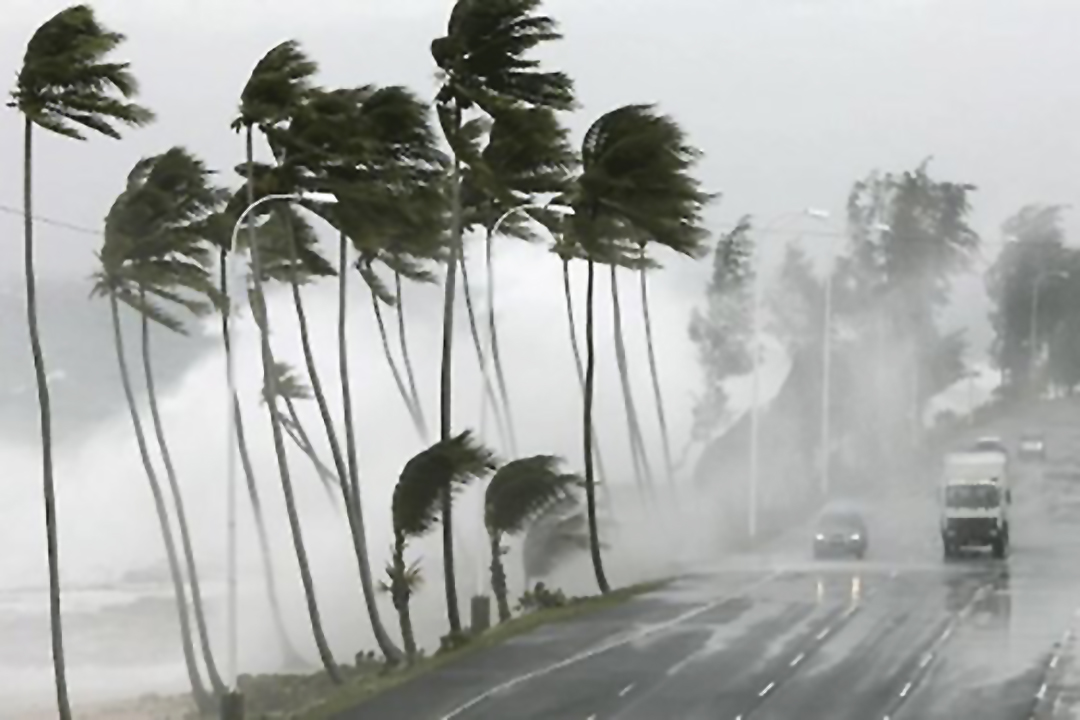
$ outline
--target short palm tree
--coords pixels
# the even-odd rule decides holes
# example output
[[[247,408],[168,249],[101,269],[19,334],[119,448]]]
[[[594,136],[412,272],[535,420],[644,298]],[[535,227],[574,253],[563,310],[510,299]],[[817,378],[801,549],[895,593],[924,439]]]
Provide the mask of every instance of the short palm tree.
[[[399,615],[401,630],[407,656],[411,660],[415,658],[417,650],[409,609],[410,598],[420,576],[417,563],[407,564],[405,554],[409,542],[426,534],[440,521],[441,496],[456,491],[474,480],[486,477],[496,469],[496,463],[491,452],[474,440],[469,430],[447,440],[438,442],[410,459],[403,469],[393,494],[392,511],[394,531],[394,544],[391,562],[387,570],[389,580],[387,586]]]
[[[123,42],[124,36],[100,25],[89,5],[74,5],[56,14],[37,29],[28,43],[10,105],[24,116],[23,199],[24,231],[24,265],[27,300],[27,318],[38,396],[42,442],[42,465],[50,591],[50,616],[54,670],[59,718],[69,720],[71,713],[67,690],[62,635],[56,505],[53,472],[50,397],[38,327],[34,260],[32,182],[32,133],[34,126],[71,138],[82,140],[86,129],[115,138],[121,137],[115,123],[138,127],[149,123],[153,117],[150,111],[128,100],[137,93],[137,84],[126,62],[106,62],[106,57]]]
[[[310,80],[318,69],[295,41],[286,41],[271,49],[256,65],[241,95],[239,114],[232,124],[233,128],[244,132],[246,152],[247,205],[255,202],[254,130],[258,128],[263,133],[269,132],[292,116],[310,91]],[[284,441],[281,418],[277,403],[268,403],[270,422],[279,472],[294,548],[297,558],[313,635],[322,664],[335,684],[341,682],[341,677],[327,642],[317,601],[293,490]],[[262,372],[271,397],[277,397],[273,355],[269,339],[269,321],[263,289],[265,277],[254,226],[251,222],[252,233],[249,239],[251,254],[255,316],[259,326]]]
[[[432,56],[441,73],[441,85],[435,102],[441,128],[453,155],[450,179],[449,253],[444,291],[443,333],[440,380],[440,440],[449,440],[452,434],[452,342],[457,270],[463,252],[462,239],[464,224],[463,187],[464,156],[468,154],[468,139],[465,133],[470,114],[481,112],[493,118],[500,109],[528,107],[571,109],[574,101],[571,79],[563,73],[540,71],[538,62],[527,55],[537,47],[560,38],[555,20],[537,13],[542,0],[456,0],[444,35],[431,43]],[[448,492],[442,500],[443,561],[448,621],[452,633],[461,633],[453,552],[452,499]]]
[[[501,558],[507,552],[502,542],[505,536],[518,534],[524,531],[532,521],[565,498],[581,481],[578,475],[559,472],[561,458],[545,455],[539,455],[511,461],[499,468],[485,491],[485,525],[489,535],[491,551],[491,580],[501,622],[507,622],[511,616],[505,572]]]
[[[622,263],[639,252],[632,238],[643,236],[679,252],[689,253],[699,246],[703,235],[701,211],[710,196],[702,192],[697,181],[687,172],[699,153],[687,144],[683,130],[675,120],[659,113],[650,105],[627,105],[606,113],[591,125],[585,136],[581,153],[582,169],[570,193],[563,199],[572,212],[566,219],[566,239],[587,264],[586,310],[586,357],[583,429],[586,497],[593,566],[601,593],[610,590],[603,567],[597,523],[592,450],[593,398],[595,379],[594,299],[595,263]]]
[[[209,182],[209,173],[203,164],[181,148],[174,148],[165,153],[139,161],[129,175],[126,189],[114,202],[106,219],[104,244],[100,256],[102,266],[96,277],[95,294],[109,298],[122,382],[142,460],[152,492],[169,563],[180,620],[186,660],[196,698],[204,708],[207,704],[195,664],[187,622],[188,604],[167,508],[138,413],[124,351],[119,315],[120,301],[142,315],[142,356],[153,424],[175,509],[188,578],[191,585],[191,602],[204,661],[215,696],[228,692],[216,668],[203,607],[199,579],[183,499],[158,409],[152,370],[149,320],[176,332],[186,332],[183,321],[154,302],[165,301],[200,316],[209,311],[209,301],[218,304],[217,292],[209,270],[210,248],[201,233],[200,223],[225,199]]]

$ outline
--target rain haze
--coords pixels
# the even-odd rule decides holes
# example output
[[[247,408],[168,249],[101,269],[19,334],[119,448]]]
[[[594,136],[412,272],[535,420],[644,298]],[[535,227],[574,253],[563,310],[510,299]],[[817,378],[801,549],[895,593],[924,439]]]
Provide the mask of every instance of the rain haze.
[[[370,701],[338,704],[338,718],[779,718],[1068,718],[1080,691],[1071,645],[1080,587],[1069,560],[1080,547],[1080,317],[1080,264],[1069,238],[1079,235],[1080,88],[1069,81],[1080,62],[1080,4],[1072,0],[545,0],[538,11],[555,18],[564,37],[535,51],[543,67],[572,77],[578,106],[560,115],[576,149],[594,120],[620,106],[649,102],[679,123],[702,157],[690,170],[708,193],[701,258],[650,248],[648,309],[674,469],[666,473],[637,271],[618,269],[627,372],[653,477],[643,489],[618,367],[608,266],[597,268],[594,424],[606,481],[597,491],[608,577],[615,588],[665,581],[624,604],[587,608],[500,645],[493,641]],[[91,296],[107,216],[136,162],[180,144],[215,171],[214,182],[235,191],[243,185],[244,137],[230,128],[254,65],[275,45],[293,38],[318,65],[317,86],[404,85],[432,103],[441,81],[429,46],[448,31],[449,0],[228,0],[95,1],[99,23],[126,36],[113,58],[129,62],[154,123],[81,142],[35,130],[33,196],[39,321],[52,398],[55,470],[68,682],[77,717],[181,718],[189,691],[165,549],[121,383],[107,298]],[[37,397],[27,328],[23,263],[23,116],[11,107],[0,114],[0,443],[0,719],[56,717]],[[565,472],[584,473],[582,390],[575,369],[560,260],[542,227],[532,243],[499,236],[494,245],[495,315],[517,441],[515,453],[487,407],[463,294],[456,296],[452,429],[469,429],[503,461],[542,454],[563,457]],[[219,315],[189,321],[187,336],[153,329],[156,395],[184,496],[213,650],[227,675],[228,386]],[[393,560],[392,497],[405,462],[437,440],[445,265],[432,265],[436,282],[403,287],[409,346],[429,438],[418,434],[385,357],[367,285],[349,273],[347,337],[368,553],[377,584]],[[233,359],[250,455],[263,502],[284,629],[303,662],[286,663],[270,605],[251,506],[239,490],[239,674],[318,674],[321,668],[294,552],[263,389],[259,330],[246,305],[233,328]],[[379,648],[369,622],[342,495],[288,438],[290,467],[325,635],[339,663]],[[1008,448],[1009,497],[998,514],[1010,552],[950,553],[951,506],[939,490],[953,455],[981,436],[999,436]],[[456,589],[467,626],[471,596],[493,592],[482,482],[456,495]],[[448,633],[441,532],[434,530],[408,546],[424,577],[410,601],[417,642],[429,656]],[[315,359],[341,437],[337,279],[323,278],[302,288]],[[14,88],[28,40],[40,25],[70,4],[57,0],[0,0],[0,73]],[[274,357],[309,385],[289,283],[273,283],[266,294]],[[816,557],[830,507],[854,507],[871,542],[852,558]],[[598,594],[587,543],[538,578],[574,598]],[[138,409],[152,439],[136,314],[119,310]],[[488,313],[482,228],[463,238],[470,288],[479,315]],[[504,559],[513,612],[527,587],[521,537],[514,537]],[[317,455],[332,468],[330,447],[315,400],[296,403]],[[570,262],[577,342],[584,345],[586,264]],[[248,705],[281,713],[312,709],[271,706],[273,679],[251,680]],[[741,276],[715,260],[723,247],[748,252],[750,272]],[[336,264],[337,232],[310,214],[324,256]],[[401,640],[392,592],[376,599],[395,644]],[[886,200],[863,217],[851,210],[877,188]],[[1046,442],[1039,461],[1025,460],[1021,437]],[[395,355],[399,347],[395,309],[382,305]],[[1026,207],[1049,209],[1050,226],[1024,221]],[[942,255],[905,255],[904,247],[940,243]],[[160,709],[133,710],[129,700],[162,695]],[[255,160],[276,160],[257,132]],[[761,292],[759,334],[751,318],[754,290]],[[962,209],[948,204],[969,183]],[[1050,244],[1057,255],[1023,255]],[[881,254],[866,261],[860,242]]]

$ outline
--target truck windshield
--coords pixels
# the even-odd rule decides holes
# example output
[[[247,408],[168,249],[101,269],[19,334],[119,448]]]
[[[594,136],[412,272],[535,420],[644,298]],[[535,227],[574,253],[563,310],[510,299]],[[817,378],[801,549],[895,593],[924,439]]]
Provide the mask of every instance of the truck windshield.
[[[949,507],[964,508],[994,508],[1000,504],[1000,494],[998,488],[988,485],[968,485],[948,487],[946,493],[946,502]]]

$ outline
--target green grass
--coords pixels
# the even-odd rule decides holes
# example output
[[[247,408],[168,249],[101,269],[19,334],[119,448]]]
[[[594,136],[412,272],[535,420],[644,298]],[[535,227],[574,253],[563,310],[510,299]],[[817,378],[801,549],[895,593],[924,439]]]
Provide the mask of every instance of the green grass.
[[[668,584],[671,580],[660,580],[622,588],[603,595],[574,600],[564,606],[532,612],[495,626],[459,648],[422,659],[410,667],[380,675],[364,675],[331,690],[313,707],[288,717],[300,720],[325,720],[369,700],[379,694],[400,686],[432,671],[454,662],[472,653],[496,646],[510,639],[530,632],[542,626],[565,621],[587,614],[615,607],[639,595],[657,590]]]

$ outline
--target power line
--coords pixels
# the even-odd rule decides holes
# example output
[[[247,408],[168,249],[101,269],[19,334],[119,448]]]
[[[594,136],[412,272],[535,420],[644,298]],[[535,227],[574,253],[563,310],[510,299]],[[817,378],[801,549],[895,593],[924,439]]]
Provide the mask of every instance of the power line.
[[[33,216],[34,221],[43,224],[61,228],[80,233],[99,237],[104,234],[100,231],[66,222],[52,219],[36,215]],[[0,204],[0,212],[20,217],[24,217],[24,212],[14,207]]]

